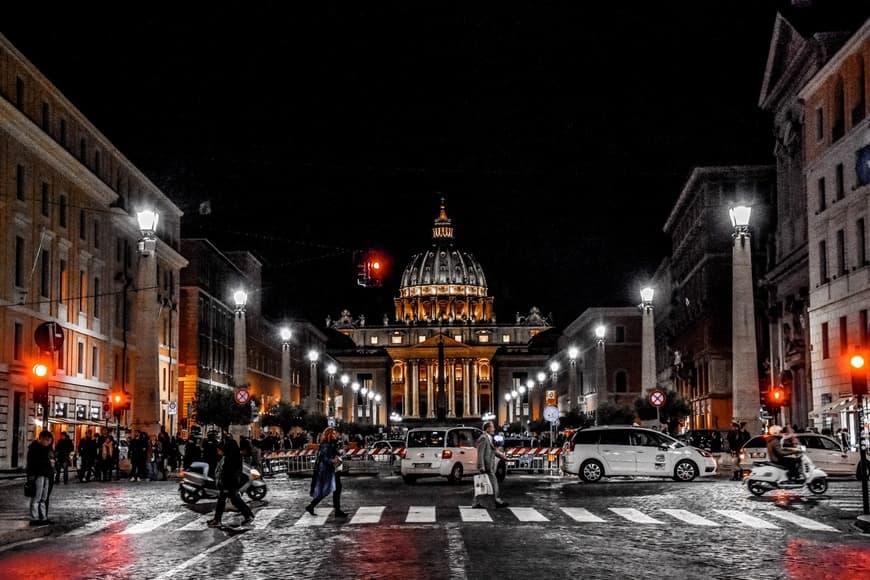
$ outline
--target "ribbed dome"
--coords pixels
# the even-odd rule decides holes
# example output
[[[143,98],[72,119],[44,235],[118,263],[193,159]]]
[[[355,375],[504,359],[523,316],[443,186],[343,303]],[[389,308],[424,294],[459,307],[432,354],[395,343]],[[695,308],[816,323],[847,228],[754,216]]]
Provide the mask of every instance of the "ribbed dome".
[[[418,286],[441,285],[476,286],[474,294],[485,294],[486,282],[482,267],[472,254],[455,248],[452,222],[447,215],[443,199],[439,215],[433,226],[433,247],[424,252],[414,255],[404,270],[401,281],[401,289]]]

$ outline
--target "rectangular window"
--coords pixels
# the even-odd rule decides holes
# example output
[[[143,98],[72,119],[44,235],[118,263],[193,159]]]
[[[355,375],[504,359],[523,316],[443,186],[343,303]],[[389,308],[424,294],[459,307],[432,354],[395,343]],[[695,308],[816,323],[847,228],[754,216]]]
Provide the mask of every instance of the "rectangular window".
[[[487,334],[483,334],[479,335],[479,342],[482,343],[489,343],[490,341],[490,336]]]
[[[822,358],[827,360],[830,356],[829,347],[829,336],[828,323],[826,322],[822,324],[821,333],[822,331]]]
[[[59,262],[58,293],[58,298],[59,302],[63,302],[67,297],[67,264],[65,260],[61,259]]]
[[[92,315],[95,319],[100,317],[101,296],[100,295],[100,278],[96,277],[95,276],[93,284],[93,311]]]
[[[828,271],[827,262],[826,245],[826,241],[823,240],[818,243],[819,253],[819,268],[820,284],[824,284],[828,282]]]
[[[402,342],[402,337],[401,335],[395,336],[397,335],[393,335],[392,337],[391,335],[391,344],[401,344]]]
[[[462,342],[462,335],[454,335],[454,337],[453,337],[456,342]]]
[[[86,289],[86,274],[84,271],[80,271],[79,298],[79,311],[83,313],[86,311],[86,295],[85,297]]]
[[[40,296],[47,298],[50,296],[50,277],[51,272],[50,267],[51,263],[50,258],[50,253],[46,250],[42,250],[40,260],[41,260],[40,269]]]
[[[92,348],[91,369],[91,377],[98,378],[99,374],[99,352],[98,348],[95,344]]]
[[[502,343],[509,343],[511,342],[511,338],[509,334],[503,334],[502,337]]]
[[[860,268],[867,265],[866,246],[866,237],[865,222],[864,218],[861,218],[856,221],[856,247],[857,267]]]
[[[25,98],[25,87],[24,80],[17,76],[16,81],[16,107],[23,110]]]
[[[86,160],[87,154],[87,148],[86,141],[83,137],[80,140],[80,160],[83,164]]]
[[[836,165],[835,172],[836,199],[840,200],[844,199],[845,195],[844,173],[843,164],[841,163]]]
[[[50,217],[50,193],[49,184],[45,182],[42,182],[41,195],[41,214],[46,217]]]
[[[59,226],[65,228],[67,227],[67,199],[65,195],[61,195],[59,199]]]
[[[60,133],[59,138],[61,146],[65,148],[67,147],[67,125],[65,120],[61,118],[60,125]]]
[[[848,345],[848,334],[847,317],[842,315],[839,319],[839,340],[840,354],[842,355],[846,353]]]
[[[379,340],[379,337],[377,336],[371,336],[370,339],[370,344],[374,345],[378,344]]]
[[[22,360],[23,348],[23,335],[24,337],[23,326],[21,323],[15,322],[14,325],[13,350],[13,360]]]
[[[77,374],[83,375],[85,366],[85,346],[83,342],[78,342],[77,345]]]
[[[49,104],[43,101],[41,106],[42,126],[43,131],[48,133],[50,129],[50,113]]]
[[[824,138],[824,119],[823,110],[821,107],[816,110],[816,137],[817,141],[822,141]]]
[[[21,236],[16,236],[15,241],[15,265],[14,282],[16,287],[23,287],[24,281],[24,240]]]
[[[826,193],[825,180],[823,177],[818,179],[817,184],[818,208],[819,212],[826,210]]]
[[[843,276],[846,272],[845,240],[844,230],[840,229],[836,233],[837,268],[838,276]]]
[[[868,329],[868,310],[864,309],[859,311],[859,341],[860,345],[866,347],[868,344],[868,337],[870,337],[870,329]]]
[[[615,343],[625,343],[625,326],[615,326]]]
[[[86,216],[84,210],[80,210],[79,221],[79,234],[81,240],[86,240]]]
[[[19,164],[16,167],[16,196],[18,200],[25,200],[25,169],[23,165]]]
[[[426,341],[427,340],[427,336],[423,335],[419,335],[418,338],[418,343],[421,343]]]
[[[93,238],[94,248],[96,249],[100,248],[100,224],[98,220],[94,220],[93,225]]]

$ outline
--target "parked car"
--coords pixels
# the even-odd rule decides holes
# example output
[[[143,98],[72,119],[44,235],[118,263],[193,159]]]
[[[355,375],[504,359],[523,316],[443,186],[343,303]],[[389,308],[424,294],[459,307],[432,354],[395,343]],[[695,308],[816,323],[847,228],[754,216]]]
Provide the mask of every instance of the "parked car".
[[[464,476],[478,474],[476,441],[484,433],[478,428],[459,426],[457,427],[440,427],[418,428],[410,430],[407,435],[405,452],[401,462],[400,471],[405,483],[412,484],[420,477],[445,477],[452,483],[459,483]],[[496,475],[500,482],[505,477],[505,466],[503,461],[497,460]]]
[[[798,433],[796,437],[814,464],[829,475],[853,476],[859,479],[861,474],[859,452],[844,450],[838,441],[829,436],[813,433]],[[750,439],[740,451],[738,456],[739,466],[742,471],[747,471],[751,470],[756,461],[767,461],[767,436],[757,436]],[[868,470],[862,470],[866,474]]]
[[[717,462],[708,451],[689,446],[663,433],[649,429],[631,426],[599,426],[576,431],[567,446],[563,470],[577,475],[586,482],[597,482],[603,477],[617,475],[630,475],[672,477],[678,481],[693,481],[696,477],[715,475],[717,468]]]

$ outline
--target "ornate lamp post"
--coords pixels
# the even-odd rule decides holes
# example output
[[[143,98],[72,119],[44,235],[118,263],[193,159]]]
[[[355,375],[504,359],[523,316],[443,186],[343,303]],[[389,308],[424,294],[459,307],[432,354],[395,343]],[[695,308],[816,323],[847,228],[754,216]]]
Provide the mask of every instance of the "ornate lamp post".
[[[509,425],[511,422],[512,414],[511,403],[512,397],[511,393],[506,393],[504,397],[506,404],[506,421]]]
[[[574,411],[578,410],[579,406],[579,399],[576,386],[576,360],[579,355],[579,349],[573,345],[568,348],[568,357],[570,362],[569,385],[569,410]]]
[[[334,377],[338,367],[333,363],[331,361],[326,368],[329,379],[329,389],[330,393],[329,395],[328,416],[335,417],[336,409],[335,404],[335,400]]]
[[[653,303],[654,289],[651,287],[645,287],[640,291],[642,303],[638,306],[642,311],[642,370],[641,375],[642,393],[645,398],[651,391],[655,390],[656,382],[655,337]]]
[[[733,402],[732,413],[734,421],[746,421],[748,432],[755,434],[761,433],[761,424],[756,414],[759,398],[758,365],[755,325],[754,300],[751,248],[749,226],[751,207],[744,205],[738,205],[729,209],[729,214],[734,231],[732,235],[732,392]]]
[[[368,400],[367,404],[368,406],[367,408],[369,416],[370,422],[373,426],[375,424],[374,417],[374,406],[373,402],[375,397],[375,393],[372,389],[368,389],[366,396]]]
[[[310,363],[310,375],[308,395],[306,398],[306,403],[305,408],[311,413],[320,412],[318,400],[319,396],[317,369],[317,364],[320,354],[317,350],[312,349],[307,353],[307,357]]]
[[[354,381],[351,386],[351,389],[353,393],[353,404],[354,422],[359,418],[359,413],[357,403],[357,396],[360,391],[360,385],[358,382]]]
[[[377,393],[374,397],[374,401],[376,408],[374,416],[375,418],[374,424],[379,424],[380,410],[382,398],[381,394]]]
[[[248,295],[244,289],[238,289],[233,294],[233,299],[235,307],[234,326],[234,356],[233,375],[236,388],[241,388],[247,384],[246,337],[246,326],[245,311]]]
[[[133,388],[132,405],[132,423],[135,428],[153,434],[158,432],[159,416],[159,362],[157,268],[156,248],[157,244],[156,231],[159,220],[159,214],[150,208],[137,212],[137,223],[142,236],[138,243],[139,254],[136,285],[137,313],[136,328],[138,337],[136,349],[135,383]]]
[[[595,424],[597,425],[598,416],[597,407],[601,400],[599,393],[603,391],[607,397],[606,368],[606,358],[605,347],[606,325],[600,324],[594,328],[594,334],[597,342],[596,359],[596,376],[595,399]]]
[[[341,409],[342,421],[348,422],[352,419],[352,415],[350,413],[349,397],[347,395],[347,387],[350,382],[350,378],[347,373],[343,373],[340,377],[342,400]]]
[[[281,375],[282,379],[281,386],[282,390],[281,399],[288,404],[292,403],[291,382],[291,348],[290,341],[292,337],[292,331],[287,327],[280,328],[280,336],[282,343],[282,358]]]

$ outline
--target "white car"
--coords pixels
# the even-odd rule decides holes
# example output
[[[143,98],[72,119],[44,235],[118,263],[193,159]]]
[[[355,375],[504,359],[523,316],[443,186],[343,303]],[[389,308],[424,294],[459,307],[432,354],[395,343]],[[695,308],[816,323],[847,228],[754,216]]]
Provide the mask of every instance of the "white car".
[[[452,483],[459,483],[464,476],[478,474],[476,441],[483,433],[480,429],[462,426],[456,427],[436,427],[412,429],[408,433],[400,468],[401,474],[405,483],[411,484],[421,477],[445,477]],[[495,473],[500,481],[504,478],[504,463],[498,460]]]
[[[565,472],[576,474],[586,482],[596,482],[607,476],[649,476],[672,477],[678,481],[691,481],[699,476],[713,476],[717,470],[717,463],[709,452],[686,445],[667,435],[650,429],[628,426],[603,426],[584,429],[576,432],[567,444],[563,468]]]
[[[837,441],[830,437],[815,433],[800,433],[796,435],[800,445],[806,447],[805,451],[815,465],[829,475],[836,476],[852,476],[860,479],[860,452],[845,451]],[[751,470],[756,461],[767,461],[767,440],[765,436],[756,436],[749,440],[739,452],[739,467],[743,472]]]

